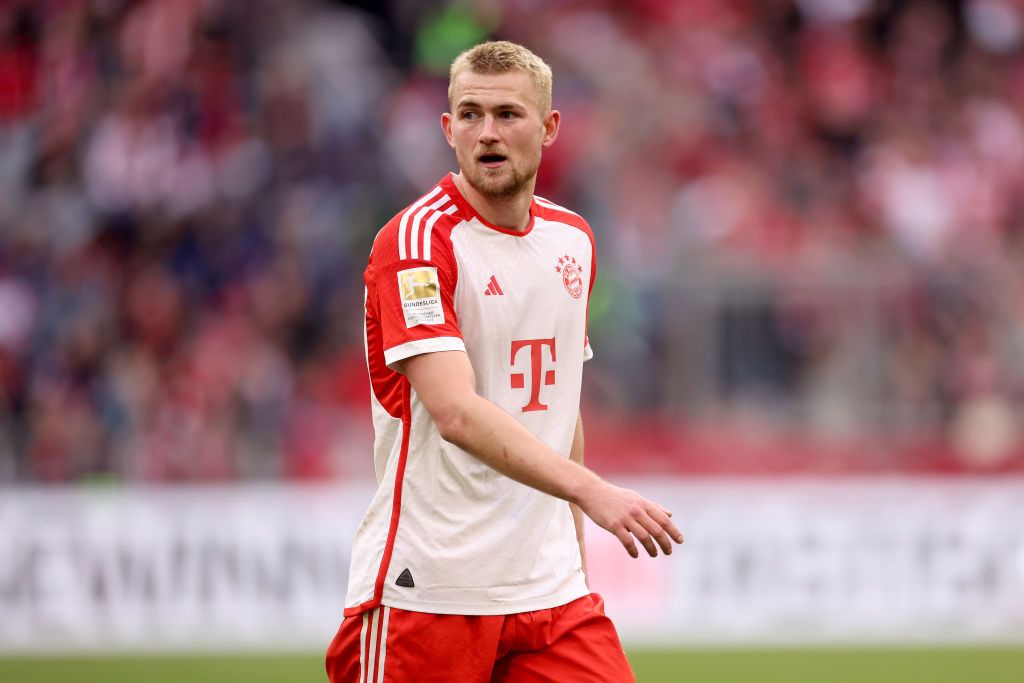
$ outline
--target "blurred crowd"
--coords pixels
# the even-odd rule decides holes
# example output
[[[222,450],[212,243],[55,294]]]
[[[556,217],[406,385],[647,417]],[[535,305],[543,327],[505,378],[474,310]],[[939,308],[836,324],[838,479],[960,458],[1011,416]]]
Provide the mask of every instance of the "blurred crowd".
[[[591,312],[596,359],[588,364],[585,411],[612,416],[624,445],[640,423],[749,433],[821,444],[858,443],[850,469],[900,470],[901,444],[925,443],[957,457],[963,469],[1024,468],[1019,420],[1024,392],[1024,3],[1014,0],[714,0],[339,2],[248,0],[0,0],[0,481],[201,481],[267,477],[321,478],[369,473],[368,400],[362,337],[362,274],[372,237],[384,222],[455,165],[439,130],[449,63],[459,51],[488,36],[523,42],[552,64],[563,130],[542,165],[537,193],[584,213],[598,234],[600,274]]]

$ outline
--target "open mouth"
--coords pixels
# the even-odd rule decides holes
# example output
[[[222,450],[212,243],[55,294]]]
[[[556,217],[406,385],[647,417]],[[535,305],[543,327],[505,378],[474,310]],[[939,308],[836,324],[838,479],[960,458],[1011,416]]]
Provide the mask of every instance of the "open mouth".
[[[505,155],[497,154],[483,154],[478,157],[478,160],[484,165],[490,168],[494,168],[499,166],[508,159]]]

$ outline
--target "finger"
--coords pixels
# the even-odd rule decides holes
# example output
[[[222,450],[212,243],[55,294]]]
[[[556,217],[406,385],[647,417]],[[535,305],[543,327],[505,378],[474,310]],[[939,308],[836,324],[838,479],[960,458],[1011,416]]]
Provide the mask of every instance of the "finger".
[[[647,514],[641,514],[638,520],[660,547],[665,555],[670,555],[672,552],[672,540],[667,532],[660,523]]]
[[[683,535],[677,526],[673,522],[669,521],[667,525],[664,525],[664,527],[669,534],[675,541],[677,543],[682,544],[685,540]]]
[[[648,508],[647,513],[660,527],[664,529],[675,542],[680,544],[684,542],[684,537],[678,528],[670,518],[672,514],[655,504],[655,509]]]
[[[651,535],[637,519],[630,519],[626,523],[629,530],[640,542],[651,557],[657,557],[657,547]]]
[[[632,536],[625,527],[621,527],[613,533],[620,541],[631,557],[638,558],[639,553],[635,544]]]

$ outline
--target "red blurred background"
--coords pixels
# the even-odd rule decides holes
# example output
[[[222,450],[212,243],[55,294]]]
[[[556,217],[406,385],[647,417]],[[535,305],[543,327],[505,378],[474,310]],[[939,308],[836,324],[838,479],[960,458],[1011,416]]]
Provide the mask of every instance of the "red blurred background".
[[[586,215],[597,233],[600,267],[590,315],[596,356],[584,374],[589,463],[602,472],[724,474],[941,472],[995,474],[1024,471],[1024,435],[1019,418],[1024,393],[1024,4],[1013,0],[548,1],[383,3],[241,0],[1,0],[0,5],[0,482],[146,482],[360,478],[371,474],[368,393],[362,344],[362,274],[372,237],[384,222],[455,165],[439,131],[449,62],[460,50],[488,36],[523,42],[551,63],[564,128],[543,164],[537,192]]]

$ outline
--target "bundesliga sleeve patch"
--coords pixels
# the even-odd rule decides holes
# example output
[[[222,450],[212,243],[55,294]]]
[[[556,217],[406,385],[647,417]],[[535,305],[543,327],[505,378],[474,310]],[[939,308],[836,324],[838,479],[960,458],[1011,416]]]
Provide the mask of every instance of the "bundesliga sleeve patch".
[[[399,271],[397,275],[404,317],[408,329],[419,325],[432,325],[443,324],[445,320],[440,295],[439,281],[436,267],[421,267]]]

